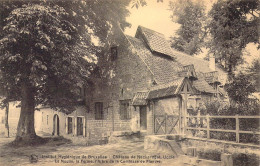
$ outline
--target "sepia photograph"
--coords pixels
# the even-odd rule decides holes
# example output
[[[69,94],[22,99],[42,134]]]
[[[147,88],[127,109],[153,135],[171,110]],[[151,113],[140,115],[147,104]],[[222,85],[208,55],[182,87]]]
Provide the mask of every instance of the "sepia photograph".
[[[58,165],[71,166],[77,165],[110,166],[242,166],[260,166],[260,160],[260,1],[256,0],[0,0],[0,166],[54,166]]]

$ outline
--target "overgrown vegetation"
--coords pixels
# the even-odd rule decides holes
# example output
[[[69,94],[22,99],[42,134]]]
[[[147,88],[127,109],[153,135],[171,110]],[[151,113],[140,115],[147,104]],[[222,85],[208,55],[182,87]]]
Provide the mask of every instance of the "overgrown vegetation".
[[[255,116],[260,114],[259,110],[260,106],[259,101],[251,99],[253,100],[248,100],[247,104],[231,106],[223,102],[217,100],[213,102],[207,103],[206,102],[205,107],[197,108],[198,109],[189,110],[190,115],[197,115],[200,111],[200,115],[204,116],[208,114],[208,115],[213,116],[233,116],[233,118],[210,118],[210,125],[209,123],[211,129],[215,129],[236,130],[236,122],[235,115],[244,116]],[[251,119],[243,118],[239,118],[239,129],[243,131],[247,131],[260,132],[260,123],[259,119],[249,118]],[[210,138],[215,139],[231,141],[236,141],[236,137],[235,133],[231,132],[227,132],[211,131],[210,134]],[[249,143],[260,144],[260,137],[258,134],[254,134],[240,133],[240,143]],[[192,118],[188,121],[189,123],[189,127],[193,127],[206,128],[208,124],[207,123],[206,118]],[[206,132],[202,131],[192,130],[192,134],[197,137],[206,138]]]
[[[260,159],[258,155],[254,154],[237,153],[233,153],[235,154],[232,154],[233,164],[235,166],[259,166],[260,163],[259,160],[260,162],[259,158]],[[202,149],[202,150],[198,152],[198,157],[202,159],[212,160],[217,161],[221,161],[221,151],[219,150],[206,150]]]
[[[217,161],[221,161],[221,152],[218,150],[203,150],[198,152],[198,157],[204,159]]]

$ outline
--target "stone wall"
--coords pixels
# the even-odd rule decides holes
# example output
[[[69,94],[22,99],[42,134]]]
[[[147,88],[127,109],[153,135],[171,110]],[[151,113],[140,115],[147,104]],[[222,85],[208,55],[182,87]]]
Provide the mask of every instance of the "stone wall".
[[[126,37],[122,34],[118,34],[116,37],[118,53],[117,59],[113,61],[109,60],[104,62],[109,69],[104,69],[104,71],[110,70],[113,74],[113,76],[104,78],[93,78],[94,86],[87,88],[86,103],[88,108],[87,119],[88,122],[87,129],[91,138],[97,137],[101,137],[107,133],[111,133],[113,131],[136,131],[140,130],[140,111],[138,106],[133,106],[130,101],[130,105],[131,119],[125,120],[120,119],[120,100],[130,100],[133,98],[135,92],[142,91],[147,91],[151,85],[153,76],[147,67],[138,56],[132,49],[131,45]],[[104,120],[95,120],[95,102],[102,102],[104,110]],[[109,53],[109,47],[108,50]]]
[[[259,156],[260,156],[259,146],[256,145],[244,144],[232,142],[217,140],[210,139],[210,140],[203,139],[189,138],[187,139],[181,143],[183,148],[194,147],[196,147],[198,152],[199,151],[214,150],[224,153],[229,153],[231,154],[236,153],[255,154]]]

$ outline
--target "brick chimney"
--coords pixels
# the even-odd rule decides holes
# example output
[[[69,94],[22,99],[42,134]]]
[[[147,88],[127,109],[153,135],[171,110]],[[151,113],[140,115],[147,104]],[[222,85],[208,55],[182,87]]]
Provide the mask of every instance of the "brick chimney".
[[[209,58],[209,68],[213,71],[217,70],[215,68],[215,59],[214,55],[210,55]]]

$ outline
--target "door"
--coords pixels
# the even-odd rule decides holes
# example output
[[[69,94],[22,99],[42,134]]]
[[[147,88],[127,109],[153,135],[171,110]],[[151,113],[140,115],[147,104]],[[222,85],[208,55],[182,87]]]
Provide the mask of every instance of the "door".
[[[54,136],[58,136],[59,134],[59,118],[57,114],[55,114],[53,118],[53,134]]]
[[[140,106],[140,129],[143,130],[147,130],[147,111],[146,106]]]

